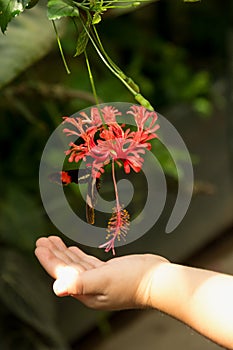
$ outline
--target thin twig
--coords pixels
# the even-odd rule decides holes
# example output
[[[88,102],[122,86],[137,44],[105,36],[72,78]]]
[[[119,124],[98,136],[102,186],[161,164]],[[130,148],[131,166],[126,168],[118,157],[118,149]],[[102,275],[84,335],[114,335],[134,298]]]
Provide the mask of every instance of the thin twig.
[[[9,95],[9,94],[17,96],[26,96],[39,95],[45,98],[62,100],[67,100],[78,99],[86,101],[95,104],[95,100],[94,95],[90,93],[82,90],[72,89],[68,88],[67,86],[63,86],[59,84],[51,84],[40,82],[37,83],[32,85],[32,84],[23,83],[16,86],[7,87],[2,91],[3,95]],[[100,103],[103,101],[99,101]]]

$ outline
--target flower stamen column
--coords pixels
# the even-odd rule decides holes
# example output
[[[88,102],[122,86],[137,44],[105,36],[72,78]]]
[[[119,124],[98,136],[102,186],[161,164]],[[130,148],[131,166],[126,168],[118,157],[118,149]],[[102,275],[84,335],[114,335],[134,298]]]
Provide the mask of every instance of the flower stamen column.
[[[115,174],[115,169],[114,158],[112,158],[112,176],[114,187],[116,201],[116,205],[113,209],[113,213],[108,223],[108,226],[106,239],[112,237],[109,241],[101,245],[100,248],[105,248],[105,252],[112,250],[113,254],[115,255],[114,243],[116,238],[119,240],[121,238],[125,239],[125,237],[129,228],[130,220],[129,222],[130,217],[128,211],[122,208],[124,207],[120,204],[119,199],[118,191]]]

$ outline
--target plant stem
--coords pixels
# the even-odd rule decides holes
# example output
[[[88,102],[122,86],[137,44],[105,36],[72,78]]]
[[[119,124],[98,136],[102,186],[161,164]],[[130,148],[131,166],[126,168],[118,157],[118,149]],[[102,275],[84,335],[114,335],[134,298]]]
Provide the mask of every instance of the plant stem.
[[[84,52],[87,66],[89,77],[93,93],[96,104],[99,111],[102,122],[102,124],[106,129],[106,124],[101,111],[99,107],[99,101],[95,86],[94,80],[91,69],[87,54],[86,49]]]
[[[97,105],[99,104],[98,97],[96,90],[94,81],[91,69],[88,58],[86,50],[84,51],[86,63],[88,71],[89,78],[90,80],[91,86],[95,100],[95,101]]]
[[[64,65],[66,70],[67,74],[70,74],[71,73],[68,67],[63,51],[62,47],[58,33],[54,20],[52,20],[53,25],[56,36],[56,38],[60,52],[62,59]]]
[[[95,49],[99,56],[107,67],[127,88],[133,95],[136,100],[137,101],[143,106],[148,109],[152,111],[154,110],[149,101],[144,98],[140,93],[140,90],[137,84],[120,69],[112,60],[107,54],[103,46],[96,30],[95,25],[92,25],[92,26],[97,43],[97,45],[95,41],[91,36],[89,32],[88,35]]]
[[[134,83],[132,79],[127,77],[119,68],[109,57],[104,50],[101,42],[97,33],[96,29],[94,25],[92,25],[98,45],[96,43],[92,36],[90,34],[88,30],[82,20],[81,21],[81,22],[86,32],[96,51],[103,62],[114,75],[123,83],[134,96],[136,100],[147,108],[151,110],[153,110],[153,108],[147,100],[139,93],[139,89],[137,85]]]

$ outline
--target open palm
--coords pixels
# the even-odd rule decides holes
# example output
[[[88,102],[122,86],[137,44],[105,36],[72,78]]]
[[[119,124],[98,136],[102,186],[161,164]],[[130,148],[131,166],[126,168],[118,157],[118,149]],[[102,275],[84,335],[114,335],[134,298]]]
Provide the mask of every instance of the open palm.
[[[47,238],[43,237],[38,240],[35,253],[41,264],[50,275],[55,279],[54,286],[54,292],[59,296],[66,296],[70,295],[79,300],[88,306],[98,309],[119,309],[148,306],[148,294],[152,270],[155,266],[167,260],[161,257],[148,254],[138,255],[131,255],[118,258],[114,258],[106,262],[104,262],[92,256],[86,254],[76,246],[67,247],[59,237],[51,236]]]

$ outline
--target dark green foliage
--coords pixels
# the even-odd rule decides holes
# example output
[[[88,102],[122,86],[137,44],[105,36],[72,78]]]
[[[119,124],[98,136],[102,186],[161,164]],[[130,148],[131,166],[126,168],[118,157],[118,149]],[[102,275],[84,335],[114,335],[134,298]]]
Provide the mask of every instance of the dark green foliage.
[[[48,6],[47,4],[48,9],[47,13],[48,15],[48,19],[52,20],[59,19],[63,17],[72,17],[79,16],[79,12],[78,8],[74,5],[74,1],[70,0],[48,0]]]
[[[3,33],[5,32],[9,22],[15,17],[25,10],[25,8],[27,8],[30,2],[29,0],[0,0],[0,26]]]

